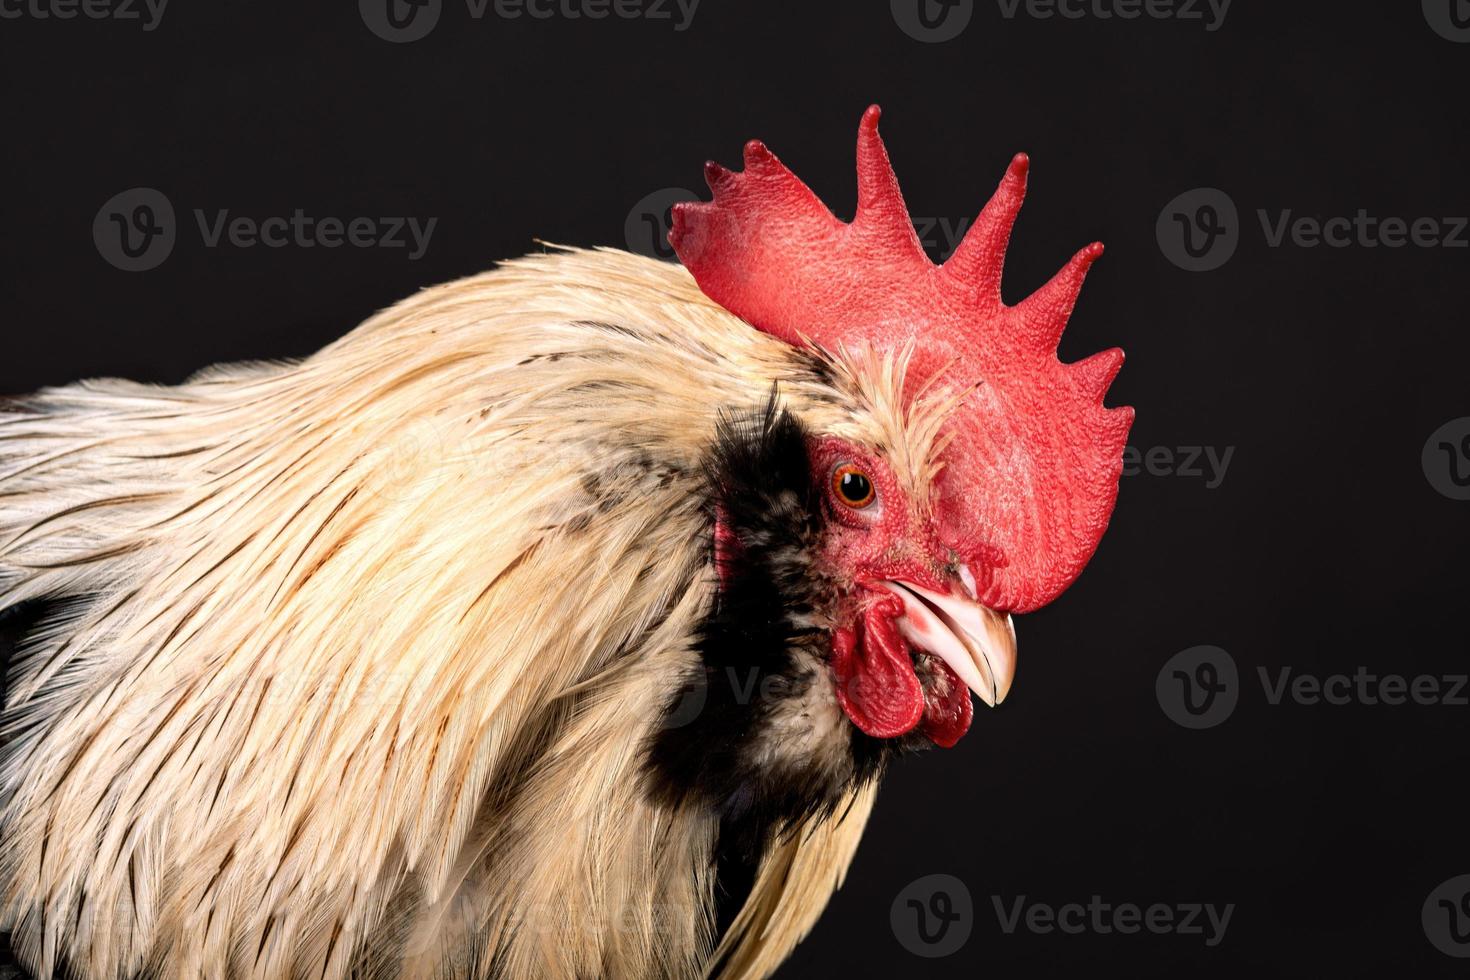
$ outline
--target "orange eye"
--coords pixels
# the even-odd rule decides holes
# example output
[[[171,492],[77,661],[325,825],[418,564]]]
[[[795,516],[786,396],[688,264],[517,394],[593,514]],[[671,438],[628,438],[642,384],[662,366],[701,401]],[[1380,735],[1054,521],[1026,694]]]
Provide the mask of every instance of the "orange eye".
[[[835,495],[844,505],[856,509],[865,508],[873,502],[876,495],[874,487],[869,477],[857,466],[850,464],[842,464],[834,469],[831,482],[832,490]]]

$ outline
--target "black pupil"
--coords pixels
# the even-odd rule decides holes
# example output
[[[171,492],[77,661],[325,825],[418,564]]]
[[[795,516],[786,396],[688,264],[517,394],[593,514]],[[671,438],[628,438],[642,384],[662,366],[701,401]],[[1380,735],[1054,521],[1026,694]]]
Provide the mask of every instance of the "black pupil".
[[[854,503],[861,503],[867,500],[871,493],[871,484],[867,477],[859,473],[853,472],[848,472],[843,474],[840,485],[840,492],[845,499]]]

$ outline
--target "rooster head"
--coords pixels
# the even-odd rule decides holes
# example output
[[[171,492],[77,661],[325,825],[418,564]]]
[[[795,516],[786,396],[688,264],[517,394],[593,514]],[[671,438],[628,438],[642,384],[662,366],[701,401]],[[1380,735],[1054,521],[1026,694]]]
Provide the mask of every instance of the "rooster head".
[[[1024,194],[1028,160],[1018,154],[961,244],[943,265],[931,263],[920,244],[878,131],[879,109],[873,105],[861,119],[857,147],[858,206],[854,220],[843,223],[759,141],[746,145],[742,173],[706,164],[713,201],[677,204],[669,240],[705,295],[757,329],[832,363],[870,366],[846,377],[873,388],[865,404],[880,404],[885,379],[893,402],[856,425],[803,433],[811,504],[821,515],[815,562],[833,595],[825,618],[837,701],[853,724],[869,737],[891,739],[917,731],[939,746],[955,745],[971,722],[970,690],[991,706],[1006,698],[1016,670],[1015,641],[1010,615],[1043,607],[1073,582],[1096,549],[1114,505],[1132,409],[1103,407],[1103,398],[1124,357],[1116,348],[1069,365],[1058,361],[1056,348],[1089,267],[1103,250],[1097,242],[1081,250],[1049,282],[1016,306],[1003,304],[1000,289],[1005,249]],[[716,553],[728,557],[749,543],[717,519]]]

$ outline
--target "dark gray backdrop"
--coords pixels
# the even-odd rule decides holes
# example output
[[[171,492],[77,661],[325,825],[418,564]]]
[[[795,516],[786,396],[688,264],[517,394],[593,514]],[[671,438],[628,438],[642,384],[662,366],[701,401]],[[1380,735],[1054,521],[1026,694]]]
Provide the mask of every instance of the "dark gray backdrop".
[[[1018,687],[1001,711],[983,710],[960,747],[908,761],[890,776],[848,882],[782,976],[1222,975],[1453,975],[1470,952],[1465,823],[1465,605],[1470,476],[1465,95],[1470,66],[1470,3],[1454,0],[1377,4],[1236,2],[1223,11],[1200,0],[815,4],[653,0],[559,0],[476,9],[462,0],[386,8],[385,0],[145,6],[142,0],[0,0],[0,121],[8,179],[0,205],[0,393],[106,374],[173,383],[210,361],[305,355],[410,292],[536,248],[532,240],[657,248],[651,229],[678,188],[699,189],[707,156],[738,166],[742,141],[759,135],[845,217],[854,202],[853,143],[860,111],[874,100],[910,204],[938,255],[985,200],[1015,150],[1032,154],[1031,196],[1017,230],[1004,292],[1014,303],[1090,239],[1107,242],[1061,349],[1068,360],[1117,343],[1130,355],[1110,402],[1137,406],[1137,472],[1125,478],[1112,528],[1082,580],[1049,609],[1021,620]],[[214,221],[294,216],[356,219],[359,244],[299,245],[208,244]],[[381,242],[396,217],[435,222],[422,252]],[[1231,916],[1218,928],[1193,902]]]

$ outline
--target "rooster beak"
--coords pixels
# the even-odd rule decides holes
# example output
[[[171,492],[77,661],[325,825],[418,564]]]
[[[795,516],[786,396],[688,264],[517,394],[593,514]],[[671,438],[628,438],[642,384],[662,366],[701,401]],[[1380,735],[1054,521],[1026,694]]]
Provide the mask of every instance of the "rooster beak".
[[[938,656],[986,704],[993,707],[1003,701],[1011,689],[1016,667],[1016,637],[1010,616],[987,607],[970,597],[958,594],[944,595],[906,581],[885,581],[881,585],[903,601],[905,613],[896,620],[900,633],[910,644]]]

